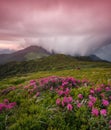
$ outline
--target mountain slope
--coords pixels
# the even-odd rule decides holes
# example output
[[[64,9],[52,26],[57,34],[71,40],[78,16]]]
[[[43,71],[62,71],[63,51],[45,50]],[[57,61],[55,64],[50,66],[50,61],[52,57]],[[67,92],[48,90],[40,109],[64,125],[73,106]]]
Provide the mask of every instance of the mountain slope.
[[[32,46],[28,47],[22,50],[9,54],[1,54],[0,57],[0,64],[2,64],[14,61],[25,61],[34,59],[39,58],[46,56],[49,56],[50,54],[48,51],[41,47],[37,46]]]
[[[0,65],[0,78],[4,78],[8,76],[14,76],[20,74],[25,74],[34,72],[43,71],[52,71],[68,69],[72,69],[83,68],[81,69],[88,68],[98,66],[100,67],[103,66],[109,67],[110,63],[105,62],[101,61],[100,63],[100,61],[96,62],[91,60],[88,60],[88,57],[74,57],[61,54],[55,54],[57,55],[53,55],[46,57],[34,60],[19,62],[12,62],[2,65]]]

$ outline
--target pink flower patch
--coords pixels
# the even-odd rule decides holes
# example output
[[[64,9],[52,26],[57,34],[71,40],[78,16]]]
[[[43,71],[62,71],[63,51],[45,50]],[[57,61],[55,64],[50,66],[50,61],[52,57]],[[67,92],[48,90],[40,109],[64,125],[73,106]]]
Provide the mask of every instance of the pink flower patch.
[[[92,108],[92,112],[91,112],[93,116],[98,116],[99,114],[99,112],[97,108]]]
[[[69,105],[68,103],[67,108],[69,111],[72,111],[73,107],[70,103]]]
[[[79,99],[83,99],[83,95],[81,94],[79,94],[78,97]]]
[[[60,105],[61,101],[62,100],[58,99],[56,101],[56,105]]]
[[[108,100],[103,99],[102,102],[103,106],[108,106],[109,104]]]
[[[97,97],[94,97],[90,95],[89,94],[89,99],[94,103],[95,103],[97,99],[95,98]]]
[[[94,104],[92,101],[89,101],[88,103],[88,107],[92,108]]]
[[[101,115],[106,116],[107,114],[107,113],[106,109],[102,109],[100,112]]]
[[[80,103],[78,103],[77,106],[79,108],[83,105]]]

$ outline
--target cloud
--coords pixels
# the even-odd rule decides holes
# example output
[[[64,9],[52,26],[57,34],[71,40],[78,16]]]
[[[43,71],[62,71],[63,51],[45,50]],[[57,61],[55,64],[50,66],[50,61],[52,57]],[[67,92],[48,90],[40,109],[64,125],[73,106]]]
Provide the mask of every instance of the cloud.
[[[51,51],[52,49],[56,51],[56,52],[65,53],[73,55],[88,55],[95,52],[100,48],[109,44],[111,44],[110,40],[111,34],[111,23],[110,25],[111,17],[111,1],[109,0],[105,0],[99,1],[101,0],[95,0],[91,1],[87,0],[82,1],[76,0],[32,0],[21,0],[17,1],[13,0],[8,1],[4,0],[5,1],[0,1],[0,44],[9,44],[9,42],[12,44],[13,48],[18,49],[34,44],[40,45]],[[11,48],[12,48],[11,45],[10,46],[6,46]],[[4,46],[5,49],[7,47],[5,46]]]

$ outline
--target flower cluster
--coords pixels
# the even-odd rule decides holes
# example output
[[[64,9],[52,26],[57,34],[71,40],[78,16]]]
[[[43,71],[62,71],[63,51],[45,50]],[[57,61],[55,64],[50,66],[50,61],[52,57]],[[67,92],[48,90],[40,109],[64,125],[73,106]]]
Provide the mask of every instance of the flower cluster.
[[[69,111],[77,111],[77,108],[82,108],[82,106],[85,106],[89,112],[91,117],[97,117],[101,116],[106,117],[108,116],[108,108],[111,102],[111,95],[110,97],[111,90],[111,86],[109,85],[103,85],[105,84],[98,85],[94,87],[90,88],[89,92],[87,94],[88,96],[83,95],[85,94],[79,93],[78,93],[77,97],[73,97],[71,94],[72,89],[77,89],[81,87],[86,86],[89,84],[90,84],[88,80],[84,80],[80,81],[73,78],[67,77],[69,78],[61,77],[47,77],[49,78],[40,79],[40,83],[42,88],[47,89],[53,90],[57,93],[58,97],[56,100],[56,105],[61,108],[66,109]]]
[[[14,102],[10,103],[8,99],[4,99],[3,103],[0,103],[0,113],[5,110],[11,109],[15,107],[16,106],[16,102]]]
[[[68,95],[69,93],[69,89],[72,88],[77,88],[81,86],[84,86],[86,83],[89,84],[89,81],[87,80],[82,81],[75,79],[72,77],[62,77],[52,76],[48,76],[50,77],[43,78],[36,80],[30,80],[29,84],[23,88],[25,89],[31,94],[39,95],[40,93],[40,91],[49,90],[57,90],[58,88],[58,91],[57,91],[60,96],[64,95]],[[65,90],[62,89],[66,88],[65,89]]]

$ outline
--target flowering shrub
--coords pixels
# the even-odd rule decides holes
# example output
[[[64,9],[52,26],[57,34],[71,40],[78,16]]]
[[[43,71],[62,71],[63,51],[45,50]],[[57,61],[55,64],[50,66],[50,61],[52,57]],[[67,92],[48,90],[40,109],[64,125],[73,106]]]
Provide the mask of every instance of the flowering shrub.
[[[18,101],[19,99],[20,101],[20,108],[18,109],[18,113],[16,113],[17,123],[11,126],[10,125],[10,129],[23,129],[55,129],[59,129],[63,130],[65,129],[84,130],[97,130],[102,129],[107,130],[111,128],[111,86],[109,85],[102,84],[98,85],[93,85],[87,80],[78,80],[71,77],[60,77],[52,76],[50,77],[43,78],[36,80],[30,80],[29,84],[28,84],[19,90],[16,89],[12,90],[12,95],[15,90],[17,93],[14,99]],[[3,111],[11,109],[17,104],[14,102],[10,103],[6,98],[3,103],[0,104],[0,113],[2,114]],[[11,92],[6,93],[10,95]],[[13,116],[9,118],[15,118]],[[21,120],[22,117],[25,120]],[[23,113],[20,115],[18,114]]]
[[[8,99],[4,99],[4,102],[2,103],[0,103],[0,113],[4,111],[4,110],[8,110],[14,108],[16,106],[16,102],[9,103],[9,100]]]

